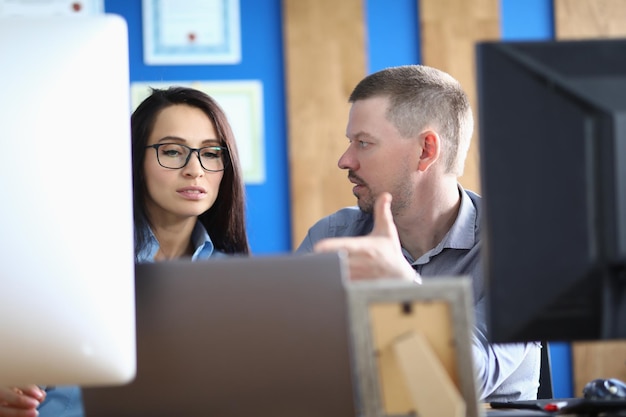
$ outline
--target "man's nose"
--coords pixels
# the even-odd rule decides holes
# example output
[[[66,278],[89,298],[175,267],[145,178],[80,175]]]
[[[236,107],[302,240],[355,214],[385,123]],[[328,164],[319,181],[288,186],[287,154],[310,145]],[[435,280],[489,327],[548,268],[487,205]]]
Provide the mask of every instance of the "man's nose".
[[[351,147],[348,148],[341,156],[338,161],[338,167],[341,169],[357,170],[357,161],[352,152]]]

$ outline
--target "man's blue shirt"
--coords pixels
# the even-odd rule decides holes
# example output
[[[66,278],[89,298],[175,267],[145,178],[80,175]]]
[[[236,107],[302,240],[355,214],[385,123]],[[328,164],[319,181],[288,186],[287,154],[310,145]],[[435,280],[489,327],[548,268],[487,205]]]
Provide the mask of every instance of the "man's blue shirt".
[[[487,401],[502,401],[526,399],[535,399],[537,394],[540,366],[540,348],[538,343],[499,345],[489,343],[488,338],[485,309],[486,305],[483,270],[480,256],[481,246],[481,200],[478,194],[465,190],[459,185],[461,202],[458,215],[453,225],[440,243],[417,259],[413,259],[407,250],[403,249],[404,257],[422,277],[424,281],[443,276],[472,276],[475,317],[475,330],[473,334],[473,353],[481,399]],[[322,239],[336,237],[365,236],[373,230],[373,215],[361,211],[358,207],[348,207],[322,219],[311,227],[296,253],[312,252],[315,244]]]

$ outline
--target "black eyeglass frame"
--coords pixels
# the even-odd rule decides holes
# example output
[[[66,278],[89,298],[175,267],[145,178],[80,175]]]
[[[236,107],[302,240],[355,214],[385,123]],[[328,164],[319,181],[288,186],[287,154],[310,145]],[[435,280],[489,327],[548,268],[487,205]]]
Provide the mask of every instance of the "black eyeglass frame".
[[[157,161],[161,167],[174,170],[184,168],[188,164],[191,157],[195,152],[199,162],[202,169],[208,172],[221,172],[225,170],[228,166],[230,160],[228,156],[228,148],[224,146],[218,145],[207,146],[199,148],[193,148],[183,144],[177,143],[160,143],[156,144],[150,145],[145,146],[145,149],[151,148],[155,149]],[[160,147],[166,145],[175,145],[180,146],[189,150],[189,154],[188,154],[184,163],[181,167],[175,168],[168,167],[163,165],[160,160],[158,151]],[[223,168],[219,170],[215,170],[207,169],[203,164],[200,155],[200,151],[204,149],[218,149],[222,151],[222,156]]]

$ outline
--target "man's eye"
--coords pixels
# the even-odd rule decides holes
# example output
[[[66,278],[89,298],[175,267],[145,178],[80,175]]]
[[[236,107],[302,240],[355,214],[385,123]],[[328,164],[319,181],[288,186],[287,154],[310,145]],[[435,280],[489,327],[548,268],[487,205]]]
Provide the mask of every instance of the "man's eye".
[[[359,148],[365,148],[369,146],[370,144],[371,143],[359,140],[357,144]]]

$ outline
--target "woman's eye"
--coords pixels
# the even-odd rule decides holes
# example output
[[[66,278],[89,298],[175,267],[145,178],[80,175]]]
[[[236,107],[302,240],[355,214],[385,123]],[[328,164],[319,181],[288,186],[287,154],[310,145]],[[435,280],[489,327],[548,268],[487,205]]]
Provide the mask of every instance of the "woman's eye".
[[[220,158],[220,155],[218,154],[219,153],[206,151],[202,153],[202,157],[205,158],[211,159]]]
[[[167,150],[163,150],[163,154],[170,157],[175,157],[180,155],[180,152],[176,150],[169,149]]]

